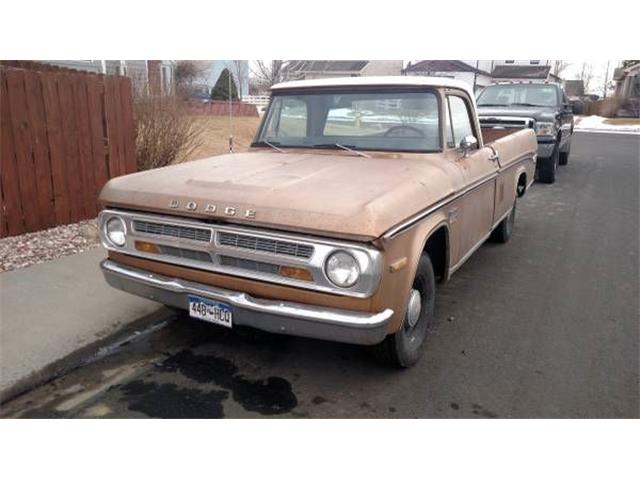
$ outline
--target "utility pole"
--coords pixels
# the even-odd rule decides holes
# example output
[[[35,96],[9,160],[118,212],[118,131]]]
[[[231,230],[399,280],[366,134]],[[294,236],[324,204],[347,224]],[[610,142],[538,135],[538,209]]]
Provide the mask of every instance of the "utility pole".
[[[607,88],[608,78],[609,66],[610,62],[608,59],[607,63],[604,80],[603,93],[603,98],[607,99]]]

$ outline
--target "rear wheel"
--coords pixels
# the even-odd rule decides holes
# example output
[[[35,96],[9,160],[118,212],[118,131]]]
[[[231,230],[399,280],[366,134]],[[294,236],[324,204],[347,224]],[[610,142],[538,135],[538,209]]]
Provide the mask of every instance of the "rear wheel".
[[[374,347],[376,355],[383,362],[394,366],[404,368],[412,366],[420,358],[433,321],[435,300],[435,277],[433,267],[428,253],[423,253],[420,259],[412,287],[408,295],[405,317],[402,325],[398,331],[386,337],[384,341]]]
[[[513,207],[507,217],[501,221],[499,225],[493,230],[490,237],[490,241],[498,243],[506,243],[510,238],[512,234],[515,223],[516,211],[516,201],[514,201]]]
[[[559,147],[556,142],[553,152],[551,156],[547,158],[543,158],[538,160],[539,164],[538,176],[538,180],[543,183],[552,184],[555,182],[557,169],[559,162]]]

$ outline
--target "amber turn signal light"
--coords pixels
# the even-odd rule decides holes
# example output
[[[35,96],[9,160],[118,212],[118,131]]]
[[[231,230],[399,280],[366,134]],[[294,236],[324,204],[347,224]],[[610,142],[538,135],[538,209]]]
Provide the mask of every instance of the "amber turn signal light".
[[[307,270],[303,268],[294,267],[286,266],[281,266],[279,270],[280,275],[287,277],[305,281],[309,281],[309,282],[313,280],[311,273]]]
[[[135,240],[135,246],[136,250],[142,251],[142,252],[158,254],[161,253],[159,248],[156,244],[144,241],[139,241]]]

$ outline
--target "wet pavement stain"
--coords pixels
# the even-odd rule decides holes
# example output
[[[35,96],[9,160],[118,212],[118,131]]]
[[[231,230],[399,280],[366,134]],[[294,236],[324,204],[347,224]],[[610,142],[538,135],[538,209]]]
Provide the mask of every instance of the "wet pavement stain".
[[[207,392],[190,388],[180,388],[173,384],[165,383],[146,382],[141,380],[136,380],[122,386],[121,390],[125,395],[121,401],[127,401],[129,410],[139,412],[153,418],[179,419],[184,418],[207,418],[212,419],[225,417],[222,402],[228,398],[228,392],[216,390]]]
[[[212,383],[231,392],[233,399],[247,410],[265,415],[273,415],[287,413],[298,405],[298,400],[293,392],[290,382],[283,378],[271,376],[265,379],[249,380],[243,375],[238,373],[238,369],[234,363],[224,358],[209,354],[195,354],[188,350],[184,350],[164,361],[158,369],[167,372],[178,372],[186,377],[199,383]]]
[[[482,416],[486,418],[497,418],[500,416],[499,415],[483,407],[482,405],[474,403],[473,405],[472,403],[473,410],[472,412],[473,414]]]

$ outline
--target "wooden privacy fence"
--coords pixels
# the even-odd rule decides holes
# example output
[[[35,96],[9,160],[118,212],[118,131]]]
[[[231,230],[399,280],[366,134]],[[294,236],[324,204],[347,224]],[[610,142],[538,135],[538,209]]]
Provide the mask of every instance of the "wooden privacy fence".
[[[103,185],[110,178],[136,171],[135,139],[131,80],[126,77],[93,74],[32,63],[13,65],[9,62],[0,62],[0,237],[30,232],[95,217],[97,213],[97,197]]]

